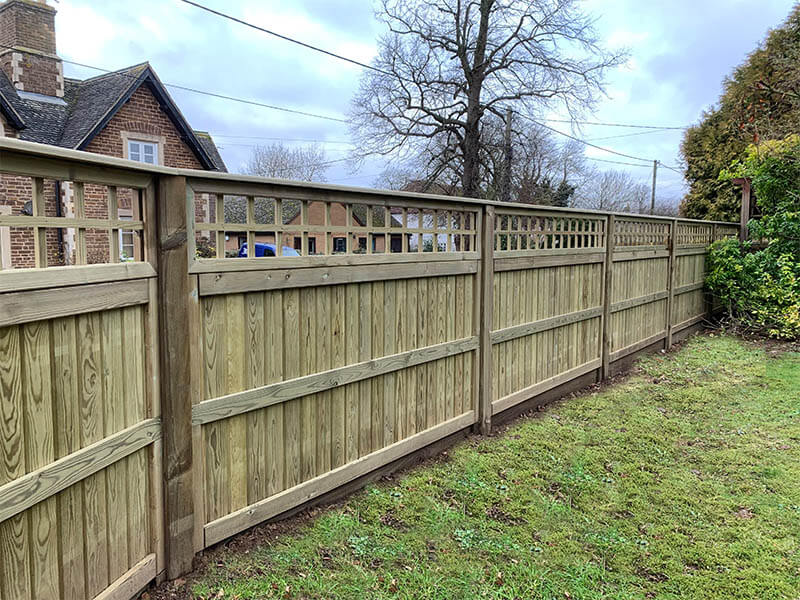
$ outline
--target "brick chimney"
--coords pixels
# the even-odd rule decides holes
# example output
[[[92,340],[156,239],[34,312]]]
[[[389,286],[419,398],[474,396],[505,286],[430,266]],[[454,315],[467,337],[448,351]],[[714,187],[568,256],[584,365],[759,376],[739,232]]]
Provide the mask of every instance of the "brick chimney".
[[[56,53],[55,20],[56,10],[47,4],[45,0],[8,0],[0,3],[0,66],[17,90],[62,98],[64,94],[63,64]]]

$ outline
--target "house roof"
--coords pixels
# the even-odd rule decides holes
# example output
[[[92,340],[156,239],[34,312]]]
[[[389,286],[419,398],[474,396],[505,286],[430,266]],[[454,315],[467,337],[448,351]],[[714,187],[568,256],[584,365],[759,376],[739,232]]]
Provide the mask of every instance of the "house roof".
[[[0,113],[2,113],[8,123],[12,125],[15,129],[21,129],[24,125],[24,120],[12,103],[11,98],[16,96],[16,91],[3,73],[3,77],[0,77]]]
[[[140,87],[146,85],[179,132],[183,140],[192,150],[204,168],[209,170],[226,171],[224,163],[211,137],[206,133],[199,133],[192,130],[150,65],[144,63],[85,80],[65,79],[64,100],[16,91],[4,72],[0,71],[0,109],[12,125],[19,130],[19,139],[80,150],[85,149],[91,141]],[[18,116],[16,123],[7,113]]]

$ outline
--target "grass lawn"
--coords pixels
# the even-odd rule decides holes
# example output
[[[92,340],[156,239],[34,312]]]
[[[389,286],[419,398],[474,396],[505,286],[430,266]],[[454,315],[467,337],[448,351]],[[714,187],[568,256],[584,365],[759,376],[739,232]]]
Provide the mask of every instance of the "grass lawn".
[[[222,549],[212,556],[210,567],[192,583],[197,598],[516,599],[741,598],[800,599],[800,353],[769,354],[766,350],[731,337],[696,337],[677,353],[641,360],[639,373],[617,385],[554,405],[535,418],[523,419],[492,439],[470,439],[450,451],[447,457],[371,487],[249,551]]]

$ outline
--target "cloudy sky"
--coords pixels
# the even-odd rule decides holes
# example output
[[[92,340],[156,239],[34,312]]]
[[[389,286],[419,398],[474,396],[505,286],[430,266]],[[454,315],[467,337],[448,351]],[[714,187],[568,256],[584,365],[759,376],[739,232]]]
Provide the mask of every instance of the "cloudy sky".
[[[217,17],[176,0],[138,0],[134,2],[100,2],[96,0],[59,0],[56,21],[59,53],[64,59],[113,70],[148,60],[164,82],[334,117],[342,117],[358,84],[361,69]],[[782,23],[795,0],[584,0],[586,10],[597,18],[597,30],[609,46],[630,48],[630,63],[610,74],[606,97],[589,120],[663,126],[685,126],[698,120],[703,110],[717,101],[724,77],[752,51],[769,29]],[[307,140],[324,140],[328,161],[345,157],[349,146],[347,126],[336,121],[307,117],[171,89],[172,94],[193,127],[212,132],[231,171],[240,171],[255,144],[267,144],[277,137],[292,145]],[[205,5],[363,62],[370,62],[381,27],[374,16],[372,0],[201,0]],[[630,136],[638,130],[550,123],[555,127],[624,153],[677,165],[681,131],[670,130]],[[353,174],[343,162],[330,166],[329,182],[351,185],[372,185],[383,164],[375,159]],[[659,198],[679,199],[683,188],[681,175],[662,168],[659,173]],[[643,181],[649,181],[649,169],[597,163],[597,167],[626,169]],[[66,64],[65,75],[83,78],[99,74],[89,69]],[[589,158],[624,160],[594,149],[586,149]]]

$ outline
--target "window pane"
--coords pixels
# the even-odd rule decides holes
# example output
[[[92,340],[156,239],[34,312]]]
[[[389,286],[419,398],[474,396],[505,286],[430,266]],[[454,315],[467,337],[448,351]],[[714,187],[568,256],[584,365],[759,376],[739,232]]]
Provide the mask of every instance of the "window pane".
[[[140,153],[140,144],[136,142],[129,142],[129,160],[139,161],[141,160]]]
[[[130,140],[128,146],[129,150],[128,155],[128,159],[136,161],[154,165],[158,164],[158,143],[135,141]]]

